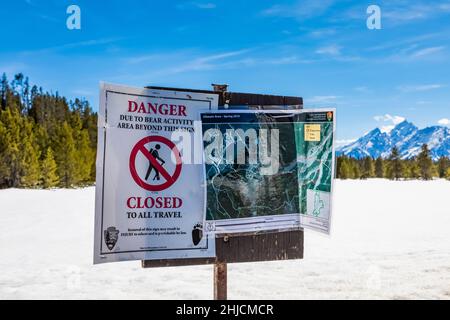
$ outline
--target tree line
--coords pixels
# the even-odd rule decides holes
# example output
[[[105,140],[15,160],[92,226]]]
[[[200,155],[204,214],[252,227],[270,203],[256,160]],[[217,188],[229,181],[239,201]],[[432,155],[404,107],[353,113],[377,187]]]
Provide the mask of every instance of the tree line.
[[[97,115],[86,100],[78,99],[68,101],[65,97],[61,97],[58,93],[44,92],[42,88],[35,85],[31,86],[28,78],[19,72],[10,83],[3,73],[0,85],[0,188],[21,187],[41,187],[45,188],[60,187],[73,187],[91,184],[95,181],[95,159],[97,139]]]
[[[10,82],[3,73],[0,84],[0,188],[23,187],[41,187],[45,188],[60,187],[74,187],[92,184],[95,180],[95,160],[97,141],[97,113],[93,111],[88,102],[82,99],[68,100],[57,93],[48,92],[35,85],[31,86],[28,78],[19,72]],[[365,179],[375,177],[393,179],[422,179],[427,180],[437,177],[450,179],[450,158],[442,157],[436,162],[432,161],[427,144],[423,145],[419,156],[409,159],[401,159],[397,147],[393,148],[389,157],[374,159],[370,157],[359,159],[343,156],[337,157],[337,177],[341,179]]]
[[[336,177],[342,179],[356,179],[379,178],[386,178],[394,180],[407,179],[417,179],[430,180],[434,178],[443,178],[450,179],[450,159],[447,157],[442,157],[437,161],[432,161],[427,143],[421,146],[421,152],[415,157],[408,159],[401,159],[397,146],[393,148],[390,155],[386,158],[379,157],[375,159],[371,157],[365,157],[361,159],[357,159],[346,156],[341,156],[337,157],[337,164]]]

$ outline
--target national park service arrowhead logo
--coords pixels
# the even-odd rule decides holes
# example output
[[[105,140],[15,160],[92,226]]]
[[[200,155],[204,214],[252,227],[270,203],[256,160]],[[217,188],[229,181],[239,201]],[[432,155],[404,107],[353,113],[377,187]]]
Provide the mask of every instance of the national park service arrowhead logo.
[[[327,111],[326,117],[327,115],[327,120],[330,121],[334,120],[333,119],[333,112],[329,111],[328,113]]]
[[[197,223],[194,227],[192,231],[192,240],[194,245],[197,246],[200,242],[203,236],[203,226],[201,223]]]
[[[114,227],[108,227],[105,231],[104,229],[104,234],[105,242],[109,250],[112,250],[114,247],[118,239],[119,234],[119,230]]]

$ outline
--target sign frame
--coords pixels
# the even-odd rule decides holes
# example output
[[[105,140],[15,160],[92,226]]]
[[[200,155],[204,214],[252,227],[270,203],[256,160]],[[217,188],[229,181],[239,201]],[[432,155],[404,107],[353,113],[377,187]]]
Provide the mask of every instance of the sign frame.
[[[216,251],[216,258],[160,259],[162,260],[142,260],[141,264],[143,268],[167,267],[214,264],[219,269],[223,270],[227,263],[236,263],[303,259],[304,251],[304,232],[302,228],[294,230],[278,230],[247,233],[217,234],[215,239]],[[211,93],[219,94],[219,109],[230,108],[234,106],[239,106],[246,105],[250,108],[259,109],[274,109],[277,105],[279,109],[303,109],[303,98],[299,97],[244,93],[240,93],[217,90],[213,91],[207,90],[202,90],[148,86],[147,89],[162,90],[168,90],[188,92]],[[226,285],[224,295],[217,292],[216,298],[226,298]],[[226,271],[225,278],[218,282],[226,282]],[[215,287],[220,285],[215,282]],[[227,86],[223,86],[226,90]]]
[[[96,180],[99,185],[97,185],[95,197],[96,201],[95,215],[94,256],[94,264],[100,263],[142,259],[142,256],[149,257],[149,255],[154,253],[155,258],[159,258],[157,252],[171,252],[170,255],[179,259],[186,259],[188,251],[199,250],[203,250],[202,253],[194,254],[200,257],[210,257],[209,250],[213,250],[215,243],[214,239],[210,235],[206,238],[204,246],[190,249],[174,249],[171,248],[154,250],[152,249],[135,251],[115,252],[108,248],[110,252],[103,251],[106,247],[105,238],[107,237],[104,224],[103,213],[105,209],[105,159],[107,146],[106,141],[107,130],[111,127],[108,122],[108,111],[107,107],[108,97],[108,93],[115,94],[120,94],[161,99],[168,99],[190,101],[201,101],[204,103],[209,103],[209,109],[213,108],[217,109],[218,101],[218,93],[198,94],[190,94],[180,91],[174,92],[170,90],[164,90],[162,93],[157,90],[150,90],[147,88],[139,88],[124,86],[100,82],[100,90],[105,93],[100,95],[100,105],[98,117],[98,148],[96,164]],[[122,258],[122,254],[130,255],[130,258]],[[198,96],[202,96],[205,100],[197,100]],[[110,233],[119,232],[115,228]],[[179,254],[172,254],[177,250]],[[127,160],[127,172],[129,163]]]

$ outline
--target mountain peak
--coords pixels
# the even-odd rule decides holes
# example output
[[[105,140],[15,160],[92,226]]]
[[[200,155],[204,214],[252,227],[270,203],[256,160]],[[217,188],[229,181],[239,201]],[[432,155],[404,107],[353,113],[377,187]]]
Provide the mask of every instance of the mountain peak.
[[[393,128],[389,134],[391,138],[393,144],[396,145],[400,142],[408,140],[418,131],[418,129],[413,123],[409,122],[406,120],[404,120]]]
[[[406,119],[396,125],[394,128],[394,129],[397,128],[412,127],[417,128],[413,123],[408,121]]]
[[[381,129],[377,127],[375,128],[367,133],[368,134],[363,135],[367,137],[368,136],[372,136],[377,135],[382,133]]]
[[[405,119],[399,123],[395,125],[395,127],[399,127],[408,126],[412,124],[412,123],[409,122]]]
[[[434,126],[420,129],[410,122],[405,119],[389,131],[384,131],[379,128],[375,128],[354,142],[348,145],[342,147],[337,150],[337,155],[345,155],[356,158],[360,158],[368,156],[375,158],[380,157],[386,157],[390,154],[393,147],[396,146],[399,150],[401,157],[406,159],[416,156],[420,151],[420,147],[424,144],[428,145],[430,149],[430,153],[435,161],[442,156],[450,156],[450,129],[440,126]]]

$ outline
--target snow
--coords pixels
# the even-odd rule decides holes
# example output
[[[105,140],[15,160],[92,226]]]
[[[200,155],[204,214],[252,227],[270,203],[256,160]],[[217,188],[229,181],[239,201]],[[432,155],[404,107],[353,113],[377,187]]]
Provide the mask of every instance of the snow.
[[[330,237],[307,231],[305,235],[305,256],[303,260],[233,264],[228,269],[229,284],[228,293],[230,299],[346,299],[350,298],[417,299],[450,299],[450,209],[448,198],[450,191],[450,182],[442,180],[428,181],[392,181],[373,179],[366,181],[336,181],[335,190],[332,234]],[[94,187],[71,190],[0,190],[0,299],[76,298],[159,299],[212,299],[212,266],[202,266],[142,269],[139,261],[115,263],[93,266],[92,262],[94,217]]]
[[[402,159],[408,159],[418,155],[423,144],[427,144],[430,150],[430,155],[436,162],[440,157],[450,155],[450,128],[439,126],[433,126],[424,128],[419,130],[415,125],[405,120],[397,125],[388,132],[376,128],[349,145],[339,146],[335,147],[339,156],[342,154],[356,158],[361,158],[368,155],[375,158],[380,156],[384,158],[390,155],[393,145],[398,148]]]

